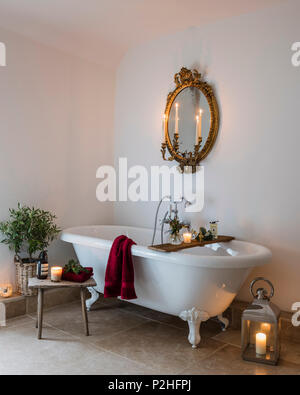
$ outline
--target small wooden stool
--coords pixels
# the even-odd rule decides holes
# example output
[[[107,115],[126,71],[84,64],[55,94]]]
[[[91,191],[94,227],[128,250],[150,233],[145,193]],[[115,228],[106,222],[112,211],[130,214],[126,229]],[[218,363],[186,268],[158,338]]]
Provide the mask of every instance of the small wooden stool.
[[[81,297],[82,311],[84,323],[85,332],[86,336],[89,336],[88,320],[85,299],[85,289],[88,287],[93,287],[97,285],[94,279],[92,277],[87,281],[83,283],[78,283],[67,281],[53,282],[49,279],[44,280],[40,280],[36,278],[29,278],[28,285],[29,288],[36,289],[38,290],[38,302],[37,321],[36,326],[38,329],[38,339],[42,339],[43,312],[44,289],[65,288],[80,288],[81,292]]]

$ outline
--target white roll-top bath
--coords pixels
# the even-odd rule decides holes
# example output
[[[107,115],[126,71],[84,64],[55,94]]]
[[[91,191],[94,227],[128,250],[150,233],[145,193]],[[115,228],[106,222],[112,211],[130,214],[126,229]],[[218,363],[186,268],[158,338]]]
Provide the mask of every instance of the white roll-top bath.
[[[72,243],[81,265],[94,268],[94,277],[98,286],[90,290],[93,296],[87,303],[88,310],[104,290],[105,271],[110,250],[114,239],[120,235],[126,235],[137,243],[132,249],[135,278],[135,288],[138,298],[129,302],[162,312],[178,316],[187,321],[190,328],[189,340],[194,348],[200,341],[199,329],[201,322],[210,318],[218,316],[224,328],[229,324],[221,314],[228,308],[253,268],[270,262],[272,253],[266,248],[256,244],[235,240],[228,243],[216,243],[170,253],[159,252],[146,248],[151,242],[152,231],[148,229],[120,226],[86,226],[67,229],[62,232],[61,239],[66,242]]]

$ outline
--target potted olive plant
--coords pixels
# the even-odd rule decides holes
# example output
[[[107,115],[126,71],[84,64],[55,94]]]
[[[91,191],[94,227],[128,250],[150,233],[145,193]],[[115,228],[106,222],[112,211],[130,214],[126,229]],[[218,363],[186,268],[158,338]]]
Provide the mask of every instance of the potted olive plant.
[[[18,291],[24,295],[32,295],[32,293],[28,288],[28,278],[36,276],[36,266],[37,254],[46,250],[50,244],[57,236],[60,230],[55,223],[56,216],[49,212],[39,209],[18,204],[17,209],[9,209],[9,220],[0,223],[0,232],[4,237],[1,242],[8,245],[10,249],[15,252],[15,262],[17,266],[17,285]]]

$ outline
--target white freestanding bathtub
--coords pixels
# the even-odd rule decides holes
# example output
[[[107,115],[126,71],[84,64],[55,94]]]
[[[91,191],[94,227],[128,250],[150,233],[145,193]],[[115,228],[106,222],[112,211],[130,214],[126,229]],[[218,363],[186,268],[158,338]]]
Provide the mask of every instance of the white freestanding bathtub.
[[[135,278],[135,288],[138,298],[129,302],[166,313],[178,316],[187,321],[190,328],[189,340],[194,348],[201,340],[199,330],[201,322],[209,318],[218,316],[226,329],[229,321],[222,317],[222,313],[227,309],[240,289],[252,268],[268,263],[272,257],[269,250],[262,246],[242,241],[235,240],[228,243],[216,243],[171,253],[157,252],[146,247],[151,243],[152,230],[148,229],[119,226],[102,226],[86,226],[67,229],[62,232],[61,239],[66,242],[72,243],[81,265],[93,267],[97,287],[90,289],[93,297],[87,301],[88,310],[99,297],[99,293],[103,293],[106,265],[113,240],[118,236],[123,234],[133,239],[137,244],[132,250]]]

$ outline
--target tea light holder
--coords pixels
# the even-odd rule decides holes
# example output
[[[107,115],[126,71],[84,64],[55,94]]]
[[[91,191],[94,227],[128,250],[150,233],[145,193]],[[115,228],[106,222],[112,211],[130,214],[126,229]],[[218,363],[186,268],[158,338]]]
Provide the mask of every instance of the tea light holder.
[[[190,244],[192,241],[192,233],[189,231],[187,231],[182,234],[183,240],[184,243],[186,244]]]
[[[8,284],[0,284],[0,297],[7,298],[11,297],[13,293],[13,289],[12,284],[6,283]]]
[[[274,287],[270,281],[262,277],[258,277],[252,281],[250,288],[251,293],[254,299],[251,305],[242,313],[242,358],[247,361],[256,362],[271,365],[276,365],[278,362],[280,354],[280,309],[270,301],[274,294]],[[254,284],[259,281],[265,281],[271,286],[271,292],[269,296],[267,291],[263,288],[258,288],[255,295],[253,289]]]
[[[62,278],[62,267],[52,267],[51,270],[51,281],[54,282],[60,282]]]

